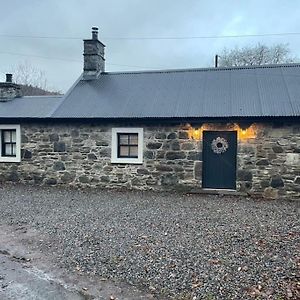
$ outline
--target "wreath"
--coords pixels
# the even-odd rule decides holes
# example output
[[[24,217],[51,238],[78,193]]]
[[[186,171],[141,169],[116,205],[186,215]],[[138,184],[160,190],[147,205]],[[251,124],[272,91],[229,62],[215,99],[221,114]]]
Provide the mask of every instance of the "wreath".
[[[221,137],[218,137],[212,141],[211,146],[212,151],[217,154],[221,154],[227,151],[227,150],[229,146],[227,140]]]

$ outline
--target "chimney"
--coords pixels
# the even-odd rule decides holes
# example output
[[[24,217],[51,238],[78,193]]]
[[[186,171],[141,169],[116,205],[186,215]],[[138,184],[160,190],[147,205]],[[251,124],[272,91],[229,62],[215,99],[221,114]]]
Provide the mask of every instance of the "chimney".
[[[12,74],[6,74],[6,81],[4,82],[0,82],[0,102],[4,102],[9,101],[15,99],[13,98],[21,97],[21,92],[20,85],[16,84],[12,82]]]
[[[6,83],[12,83],[12,74],[6,74]]]
[[[93,38],[84,40],[84,52],[83,54],[84,58],[84,62],[83,79],[87,80],[91,80],[96,79],[99,74],[105,71],[105,64],[104,51],[105,45],[101,42],[98,39],[98,28],[96,27],[92,27],[92,37]]]

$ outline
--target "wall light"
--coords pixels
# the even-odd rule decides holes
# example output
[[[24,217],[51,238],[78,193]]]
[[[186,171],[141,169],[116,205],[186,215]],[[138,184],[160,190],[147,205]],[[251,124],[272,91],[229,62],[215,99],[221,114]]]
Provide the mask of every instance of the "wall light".
[[[236,127],[238,131],[238,135],[239,139],[245,140],[253,138],[257,137],[256,136],[255,126],[253,126],[253,124],[249,122],[244,122],[237,124]]]
[[[201,139],[202,133],[202,127],[196,126],[197,127],[190,126],[188,130],[188,135],[190,139],[199,140]]]
[[[247,133],[247,129],[242,129],[241,127],[241,133],[242,135],[246,135]]]

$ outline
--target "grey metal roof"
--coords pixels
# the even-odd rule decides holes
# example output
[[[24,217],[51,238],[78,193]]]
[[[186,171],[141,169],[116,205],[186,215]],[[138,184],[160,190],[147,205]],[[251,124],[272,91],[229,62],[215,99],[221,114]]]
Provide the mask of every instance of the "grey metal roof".
[[[287,64],[289,65],[256,66],[229,68],[197,69],[112,73],[103,73],[95,80],[78,80],[65,96],[41,96],[17,98],[8,102],[0,102],[0,118],[117,118],[133,118],[220,117],[261,117],[300,116],[300,64]]]
[[[104,73],[96,80],[88,81],[80,80],[64,99],[52,115],[52,117],[69,118],[157,118],[180,117],[253,117],[276,116],[300,116],[300,64],[290,64],[288,65],[281,65],[227,68],[176,70],[116,73]]]
[[[62,96],[25,96],[20,98],[16,98],[12,100],[4,102],[0,102],[0,118],[42,118],[49,117],[58,105],[63,98]]]

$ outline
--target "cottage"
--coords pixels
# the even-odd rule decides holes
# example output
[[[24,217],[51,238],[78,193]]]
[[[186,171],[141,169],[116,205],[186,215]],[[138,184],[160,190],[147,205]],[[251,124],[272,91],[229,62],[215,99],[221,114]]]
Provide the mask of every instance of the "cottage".
[[[177,190],[189,192],[220,191],[244,192],[273,198],[282,197],[299,199],[300,191],[300,64],[275,65],[219,68],[169,70],[138,72],[105,72],[104,45],[99,41],[97,28],[93,28],[92,38],[84,41],[84,69],[82,75],[64,96],[49,96],[21,97],[18,85],[14,84],[9,74],[5,83],[0,83],[0,177],[1,181],[17,181],[36,184],[105,187],[110,188],[131,188],[145,190]]]

